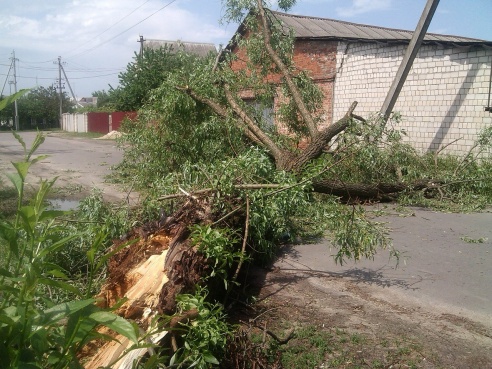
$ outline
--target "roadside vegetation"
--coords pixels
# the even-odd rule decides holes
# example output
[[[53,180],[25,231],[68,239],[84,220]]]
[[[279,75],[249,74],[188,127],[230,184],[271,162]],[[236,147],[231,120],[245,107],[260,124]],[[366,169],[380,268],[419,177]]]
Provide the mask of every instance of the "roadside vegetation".
[[[242,21],[247,14],[253,14],[244,21],[252,37],[236,41],[248,51],[249,73],[233,73],[229,67],[235,56],[227,53],[201,58],[165,49],[144,53],[120,75],[121,87],[96,93],[110,106],[139,110],[139,120],[125,122],[119,143],[125,151],[124,162],[117,168],[115,179],[131,186],[146,197],[138,209],[105,204],[97,191],[81,202],[75,214],[47,208],[46,200],[55,180],[44,180],[27,198],[25,178],[31,165],[43,158],[33,156],[44,140],[40,133],[31,148],[26,147],[21,137],[14,133],[26,152],[23,160],[14,164],[14,173],[9,175],[12,187],[0,180],[0,245],[4,257],[0,258],[0,369],[17,367],[44,368],[81,368],[85,359],[82,352],[114,338],[102,325],[133,342],[132,351],[144,350],[134,368],[231,368],[386,367],[395,363],[419,368],[418,343],[378,340],[331,327],[283,322],[278,336],[269,334],[231,315],[231,306],[252,306],[252,298],[243,287],[250,268],[271,263],[282,243],[328,237],[337,249],[335,258],[340,264],[350,259],[372,258],[379,249],[388,249],[398,259],[383,225],[371,220],[362,204],[374,201],[397,201],[403,205],[417,205],[452,211],[481,211],[492,203],[492,164],[488,155],[492,147],[492,128],[485,129],[464,158],[436,153],[421,155],[404,142],[396,114],[387,124],[378,119],[364,119],[354,114],[355,104],[348,109],[346,116],[326,130],[319,131],[321,93],[308,77],[292,65],[292,41],[268,17],[261,1],[226,0],[225,21]],[[138,327],[135,321],[118,316],[115,311],[126,302],[121,300],[111,307],[100,307],[96,297],[109,272],[105,265],[155,230],[169,226],[169,219],[182,221],[178,239],[190,258],[197,261],[198,283],[178,277],[175,299],[146,328]],[[276,119],[290,130],[284,136],[265,120],[263,112],[279,89],[286,98]],[[258,97],[255,105],[245,103],[239,96],[247,88]],[[265,77],[273,73],[283,74],[280,87],[265,83]],[[171,338],[166,344],[149,341],[155,334],[170,331]],[[383,348],[377,354],[364,352],[369,344]],[[278,1],[280,7],[288,10],[296,1]]]

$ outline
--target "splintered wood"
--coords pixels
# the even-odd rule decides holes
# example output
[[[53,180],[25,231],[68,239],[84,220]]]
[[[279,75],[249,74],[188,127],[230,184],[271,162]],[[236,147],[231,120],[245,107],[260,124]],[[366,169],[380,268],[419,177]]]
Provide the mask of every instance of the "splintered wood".
[[[128,300],[115,312],[120,316],[134,320],[144,331],[149,327],[151,319],[156,314],[160,291],[168,280],[164,270],[164,265],[167,254],[170,237],[159,234],[128,247],[143,253],[138,256],[131,252],[126,252],[126,258],[133,258],[132,262],[140,258],[136,266],[124,273],[120,270],[116,273],[117,277],[115,281],[110,277],[109,281],[103,288],[98,297],[102,297],[104,306],[111,306],[123,297]],[[146,353],[147,349],[134,350],[122,358],[122,355],[134,344],[123,336],[115,335],[116,341],[107,342],[96,351],[85,365],[85,369],[95,369],[101,367],[111,367],[117,369],[130,368],[134,360]],[[159,254],[150,255],[147,259],[145,250],[149,251],[149,245],[153,253],[161,249]],[[166,332],[161,332],[159,336],[151,337],[151,340],[157,342],[164,336]],[[126,264],[122,260],[122,265]]]
[[[115,311],[118,315],[135,322],[139,327],[142,334],[147,333],[147,344],[161,344],[167,333],[165,328],[155,334],[151,334],[153,318],[157,316],[174,315],[176,308],[176,296],[181,293],[190,293],[208,271],[208,264],[204,255],[197,253],[189,239],[191,224],[211,223],[211,208],[206,199],[191,198],[171,217],[161,214],[159,221],[149,222],[127,234],[123,239],[131,243],[111,257],[108,267],[108,279],[98,296],[100,307],[112,307],[123,298],[128,299]],[[94,369],[102,367],[110,367],[114,369],[128,369],[133,367],[135,361],[142,357],[148,352],[152,354],[152,348],[129,350],[134,343],[115,333],[102,328],[100,333],[111,335],[116,340],[109,342],[101,342],[87,346],[81,356],[86,369]],[[115,249],[121,246],[124,241],[119,239],[114,245]]]

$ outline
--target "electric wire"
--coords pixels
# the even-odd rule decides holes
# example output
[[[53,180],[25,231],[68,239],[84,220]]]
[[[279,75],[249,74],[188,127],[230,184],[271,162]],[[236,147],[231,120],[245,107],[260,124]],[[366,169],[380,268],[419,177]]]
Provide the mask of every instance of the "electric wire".
[[[91,48],[84,51],[78,53],[67,58],[65,59],[70,59],[80,55],[88,53],[96,49],[117,38],[130,30],[134,28],[148,19],[177,1],[178,0],[172,0],[159,9],[152,13],[148,16],[121,32],[109,39],[98,44]]]
[[[13,59],[12,62],[11,62],[9,70],[6,76],[4,84],[2,88],[2,90],[0,94],[0,96],[3,96],[4,89],[11,71],[13,63]]]
[[[96,38],[102,35],[127,18],[151,0],[147,0],[129,13],[107,28],[92,38]],[[93,41],[89,40],[84,43],[71,50],[67,53],[69,55],[84,46]],[[67,57],[70,58],[70,57],[71,56]]]

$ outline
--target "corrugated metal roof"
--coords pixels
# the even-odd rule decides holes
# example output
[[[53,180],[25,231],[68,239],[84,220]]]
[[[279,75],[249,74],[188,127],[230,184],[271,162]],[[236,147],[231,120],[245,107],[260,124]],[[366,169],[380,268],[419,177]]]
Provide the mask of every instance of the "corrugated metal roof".
[[[288,14],[274,11],[270,11],[273,17],[281,22],[283,26],[288,29],[292,29],[296,38],[313,39],[351,39],[373,41],[400,42],[408,42],[412,37],[413,31],[395,29],[359,24],[337,20],[316,17]],[[426,33],[423,43],[444,43],[469,44],[479,43],[492,45],[492,41],[488,41],[465,37]]]
[[[152,39],[147,39],[144,43],[145,48],[157,49],[162,47],[166,47],[173,52],[181,51],[197,55],[202,57],[206,56],[211,52],[215,53],[217,52],[214,44],[208,43],[204,43],[177,41],[160,40]]]

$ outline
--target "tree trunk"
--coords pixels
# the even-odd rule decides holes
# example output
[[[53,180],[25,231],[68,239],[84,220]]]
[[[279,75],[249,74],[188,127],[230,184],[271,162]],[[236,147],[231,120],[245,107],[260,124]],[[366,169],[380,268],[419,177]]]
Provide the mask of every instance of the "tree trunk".
[[[406,190],[411,190],[416,191],[432,187],[433,183],[426,181],[418,181],[414,183],[405,183],[401,182],[368,184],[362,183],[345,183],[341,181],[336,181],[325,179],[313,180],[313,188],[315,192],[335,195],[347,200],[364,200],[373,199],[377,200],[386,199],[390,199],[396,195]]]

